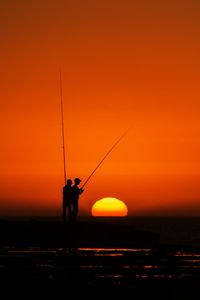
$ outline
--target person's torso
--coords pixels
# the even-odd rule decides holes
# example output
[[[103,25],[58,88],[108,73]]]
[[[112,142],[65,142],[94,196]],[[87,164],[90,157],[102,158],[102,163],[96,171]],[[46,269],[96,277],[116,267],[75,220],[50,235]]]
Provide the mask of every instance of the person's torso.
[[[72,189],[72,199],[77,200],[78,200],[80,194],[80,190],[77,186],[73,186]]]
[[[72,187],[70,186],[65,186],[63,189],[63,196],[66,197],[70,197],[70,196],[72,192]]]

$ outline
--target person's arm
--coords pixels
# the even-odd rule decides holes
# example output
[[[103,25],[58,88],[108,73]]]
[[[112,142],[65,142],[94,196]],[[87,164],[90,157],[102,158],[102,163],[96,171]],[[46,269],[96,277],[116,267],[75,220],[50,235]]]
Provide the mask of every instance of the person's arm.
[[[84,191],[84,189],[82,188],[81,189],[80,187],[79,192],[81,195]]]

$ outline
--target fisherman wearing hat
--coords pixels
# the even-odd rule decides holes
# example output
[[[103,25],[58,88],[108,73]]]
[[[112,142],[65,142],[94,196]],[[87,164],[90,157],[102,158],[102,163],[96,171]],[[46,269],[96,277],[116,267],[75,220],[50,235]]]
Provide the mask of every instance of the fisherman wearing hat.
[[[81,195],[84,190],[83,189],[78,187],[79,183],[80,185],[81,179],[77,178],[75,178],[74,181],[74,185],[72,187],[72,212],[73,220],[75,221],[78,214],[79,199],[80,193]]]

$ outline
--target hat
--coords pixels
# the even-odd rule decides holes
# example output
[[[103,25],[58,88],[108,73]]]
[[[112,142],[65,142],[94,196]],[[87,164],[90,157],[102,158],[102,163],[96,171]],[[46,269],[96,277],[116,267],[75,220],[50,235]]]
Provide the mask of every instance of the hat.
[[[82,179],[77,178],[74,179],[75,182],[79,182],[80,184],[81,180]]]

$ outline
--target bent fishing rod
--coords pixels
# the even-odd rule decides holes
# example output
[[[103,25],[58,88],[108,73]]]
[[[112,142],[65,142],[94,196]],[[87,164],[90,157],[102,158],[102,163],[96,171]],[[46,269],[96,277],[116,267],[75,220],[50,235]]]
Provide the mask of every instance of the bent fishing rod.
[[[82,190],[83,188],[88,182],[94,174],[96,171],[100,166],[106,158],[112,151],[117,145],[124,137],[130,129],[130,128],[124,132],[120,137],[113,145],[102,159],[95,168],[92,172],[88,177],[81,188]]]
[[[64,180],[64,184],[66,184],[66,158],[65,143],[65,139],[64,122],[64,118],[63,99],[62,83],[62,79],[61,68],[60,70],[60,95],[61,113],[61,121],[62,135],[62,139],[63,157],[63,162]],[[81,189],[83,189],[83,188],[88,182],[106,158],[112,151],[117,145],[124,137],[130,129],[131,128],[127,129],[113,145],[102,159],[89,176],[84,183]]]

